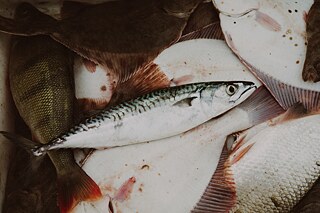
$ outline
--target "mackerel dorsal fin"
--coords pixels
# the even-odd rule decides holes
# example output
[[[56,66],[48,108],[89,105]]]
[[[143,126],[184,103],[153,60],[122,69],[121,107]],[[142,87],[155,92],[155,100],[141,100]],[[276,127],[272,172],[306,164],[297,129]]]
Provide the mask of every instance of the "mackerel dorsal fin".
[[[235,186],[232,174],[228,167],[228,161],[227,163],[228,155],[228,151],[226,146],[224,146],[217,168],[210,181],[201,198],[191,212],[194,213],[210,213],[208,212],[223,213],[228,212],[235,206],[236,202],[236,195]]]
[[[118,84],[112,97],[109,103],[110,107],[117,104],[143,95],[151,92],[155,90],[166,88],[170,86],[170,81],[166,75],[160,70],[159,66],[153,63],[149,63],[149,64],[140,69],[130,78],[126,81]]]

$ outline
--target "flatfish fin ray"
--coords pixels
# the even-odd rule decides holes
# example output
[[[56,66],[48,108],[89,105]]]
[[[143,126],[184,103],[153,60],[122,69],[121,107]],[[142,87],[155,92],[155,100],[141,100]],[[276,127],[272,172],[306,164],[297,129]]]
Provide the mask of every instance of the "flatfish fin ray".
[[[212,212],[221,213],[228,212],[235,206],[236,202],[236,197],[235,184],[233,178],[233,176],[226,166],[228,165],[228,151],[226,146],[224,146],[217,168],[212,177],[210,181],[201,198],[195,206],[191,213],[208,213]]]
[[[320,106],[320,92],[301,88],[286,84],[276,79],[269,75],[264,73],[247,62],[239,58],[249,69],[255,76],[261,80],[264,85],[268,88],[271,93],[279,103],[284,109],[288,109],[296,103],[301,102],[306,109],[318,109]]]

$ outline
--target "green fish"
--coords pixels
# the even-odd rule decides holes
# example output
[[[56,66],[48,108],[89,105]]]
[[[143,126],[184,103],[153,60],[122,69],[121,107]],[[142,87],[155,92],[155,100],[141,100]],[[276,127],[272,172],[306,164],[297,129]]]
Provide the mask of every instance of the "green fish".
[[[74,120],[73,114],[74,106],[74,90],[71,72],[72,58],[69,51],[64,47],[47,36],[17,37],[13,37],[9,66],[9,76],[11,92],[18,111],[21,116],[31,130],[34,139],[42,144],[46,143],[72,127]],[[97,184],[75,163],[72,150],[59,150],[48,153],[56,169],[58,186],[58,204],[61,212],[67,212],[75,206],[78,202],[86,200],[95,200],[101,197],[101,192]]]
[[[54,39],[71,49],[80,55],[112,71],[120,83],[129,79],[137,70],[150,62],[163,50],[179,39],[189,17],[197,6],[202,0],[133,0],[129,1],[112,1],[94,5],[78,6],[78,3],[65,3],[65,8],[62,8],[62,20],[57,20],[41,12],[30,4],[26,3],[22,3],[17,9],[23,15],[15,20],[9,19],[4,17],[0,17],[0,31],[13,34],[26,36],[44,34],[49,35]]]
[[[306,22],[307,26],[307,40],[308,40],[306,57],[303,70],[302,75],[304,81],[319,82],[320,80],[320,0],[315,0],[307,16]]]

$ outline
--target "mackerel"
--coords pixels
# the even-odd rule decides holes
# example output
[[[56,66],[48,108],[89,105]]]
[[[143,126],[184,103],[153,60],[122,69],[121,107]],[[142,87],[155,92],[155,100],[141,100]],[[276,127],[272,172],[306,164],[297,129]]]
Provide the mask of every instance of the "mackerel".
[[[44,154],[49,150],[64,148],[101,148],[122,146],[151,141],[176,135],[191,129],[229,110],[240,103],[248,97],[256,88],[255,84],[251,82],[242,81],[238,82],[215,82],[197,83],[184,85],[156,91],[127,102],[124,102],[118,105],[102,111],[98,114],[87,119],[48,143],[41,146],[27,139],[23,139],[24,143],[28,145],[32,150],[34,155],[39,156]],[[0,132],[6,137],[12,139],[13,135],[6,132]]]

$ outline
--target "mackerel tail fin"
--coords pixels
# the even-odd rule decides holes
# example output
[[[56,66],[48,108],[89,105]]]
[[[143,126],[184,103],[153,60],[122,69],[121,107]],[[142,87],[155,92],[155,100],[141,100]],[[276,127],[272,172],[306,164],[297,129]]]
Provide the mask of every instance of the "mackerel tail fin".
[[[71,211],[79,202],[84,201],[94,201],[100,199],[102,196],[99,186],[76,164],[71,171],[66,174],[58,174],[58,203],[61,213],[66,213]]]
[[[15,19],[10,19],[0,16],[0,31],[6,33],[17,35],[27,36],[45,34],[50,34],[55,31],[58,21],[50,16],[39,11],[35,7],[28,3],[21,3],[16,9],[15,15]]]

